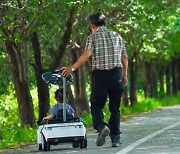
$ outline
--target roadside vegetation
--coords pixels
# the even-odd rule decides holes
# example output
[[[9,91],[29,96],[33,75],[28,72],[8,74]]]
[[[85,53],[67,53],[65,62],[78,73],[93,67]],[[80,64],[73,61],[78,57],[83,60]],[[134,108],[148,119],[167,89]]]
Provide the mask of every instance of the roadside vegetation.
[[[121,102],[120,112],[121,110],[121,119],[123,119],[130,116],[134,114],[145,112],[150,112],[154,110],[158,109],[165,106],[170,106],[180,104],[180,94],[177,94],[179,95],[175,95],[161,98],[146,98],[146,99],[141,97],[141,95],[139,95],[139,99],[137,103],[133,106],[124,106]],[[87,126],[91,126],[92,124],[92,118],[90,114],[86,112],[84,112],[82,116],[84,119],[84,124]],[[108,122],[108,121],[110,114],[108,107],[108,104],[105,105],[104,111],[105,117],[104,117],[106,122]]]

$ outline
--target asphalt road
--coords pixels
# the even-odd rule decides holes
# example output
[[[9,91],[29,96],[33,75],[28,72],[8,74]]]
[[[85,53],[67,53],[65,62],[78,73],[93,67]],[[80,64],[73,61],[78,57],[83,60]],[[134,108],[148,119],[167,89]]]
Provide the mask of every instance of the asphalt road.
[[[107,137],[105,145],[102,147],[96,147],[96,140],[97,134],[93,131],[88,132],[87,136],[88,140],[88,145],[87,149],[78,149],[80,148],[74,149],[72,148],[71,144],[60,144],[56,146],[51,146],[51,150],[48,152],[38,151],[36,144],[25,146],[15,149],[9,149],[1,153],[10,154],[20,154],[20,153],[24,154],[28,153],[35,154],[50,153],[57,154],[61,153],[62,154],[67,154],[71,153],[76,154],[84,154],[82,153],[91,154],[127,154],[125,153],[132,154],[173,154],[180,154],[180,106],[172,106],[170,107],[165,107],[161,109],[152,112],[148,112],[136,115],[133,116],[121,122],[121,132],[122,130],[121,139],[122,143],[120,147],[116,148],[112,148],[111,145],[110,139],[111,138]]]

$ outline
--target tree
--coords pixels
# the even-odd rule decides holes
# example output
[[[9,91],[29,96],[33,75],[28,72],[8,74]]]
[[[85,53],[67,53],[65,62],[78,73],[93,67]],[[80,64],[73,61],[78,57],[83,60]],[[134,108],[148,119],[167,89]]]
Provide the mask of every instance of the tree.
[[[0,28],[1,28],[1,35],[3,35],[4,43],[4,45],[10,61],[9,61],[12,74],[12,77],[18,102],[19,109],[19,113],[21,121],[22,126],[29,124],[30,126],[34,126],[35,121],[34,120],[34,111],[32,102],[32,98],[30,94],[29,87],[28,66],[28,62],[27,58],[28,52],[28,48],[26,30],[27,30],[30,23],[25,22],[24,16],[23,18],[18,15],[22,8],[22,7],[21,3],[13,3],[12,1],[8,1],[4,0],[5,1],[1,1],[1,21],[3,21]],[[21,39],[22,41],[19,40]]]

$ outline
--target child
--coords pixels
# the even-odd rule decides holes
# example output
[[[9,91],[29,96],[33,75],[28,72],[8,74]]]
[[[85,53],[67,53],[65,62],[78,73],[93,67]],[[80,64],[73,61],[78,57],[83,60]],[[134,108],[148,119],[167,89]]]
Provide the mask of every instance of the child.
[[[55,97],[57,104],[55,104],[49,111],[50,113],[51,114],[43,118],[43,120],[49,120],[54,118],[54,116],[56,116],[58,112],[58,111],[63,109],[63,89],[58,89],[57,91],[56,89],[55,96]],[[68,104],[66,104],[66,112],[67,114],[72,116],[73,117],[75,112],[73,108]]]

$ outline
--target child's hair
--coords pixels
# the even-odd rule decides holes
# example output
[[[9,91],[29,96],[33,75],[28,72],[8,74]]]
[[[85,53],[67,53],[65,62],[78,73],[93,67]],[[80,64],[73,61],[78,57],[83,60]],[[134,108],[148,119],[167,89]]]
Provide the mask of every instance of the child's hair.
[[[61,102],[63,102],[63,89],[57,89],[55,93],[55,99]]]

